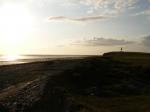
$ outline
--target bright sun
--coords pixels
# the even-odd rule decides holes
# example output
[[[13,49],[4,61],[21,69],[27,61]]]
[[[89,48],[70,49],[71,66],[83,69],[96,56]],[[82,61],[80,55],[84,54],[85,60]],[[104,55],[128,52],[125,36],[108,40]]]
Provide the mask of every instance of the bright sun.
[[[30,12],[26,7],[19,4],[8,3],[1,6],[0,11],[0,41],[2,41],[5,47],[7,47],[15,45],[19,43],[24,40],[31,30],[33,23],[33,18],[30,13]]]

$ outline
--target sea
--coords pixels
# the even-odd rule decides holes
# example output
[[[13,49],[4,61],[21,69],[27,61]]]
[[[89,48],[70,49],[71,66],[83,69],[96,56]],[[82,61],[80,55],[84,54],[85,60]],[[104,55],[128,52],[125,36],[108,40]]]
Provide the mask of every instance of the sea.
[[[9,55],[5,56],[0,55],[0,65],[9,65],[16,64],[29,63],[33,62],[48,61],[62,59],[78,59],[86,57],[88,57],[88,55],[21,55],[17,56],[11,55],[13,56]]]

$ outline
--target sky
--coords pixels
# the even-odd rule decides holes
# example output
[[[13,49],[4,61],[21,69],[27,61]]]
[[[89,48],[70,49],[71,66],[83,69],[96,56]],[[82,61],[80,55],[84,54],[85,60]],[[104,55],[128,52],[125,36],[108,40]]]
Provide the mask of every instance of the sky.
[[[120,47],[125,51],[146,52],[150,52],[150,0],[0,0],[0,54],[56,54],[85,55],[98,55],[106,52],[115,51],[120,51]]]

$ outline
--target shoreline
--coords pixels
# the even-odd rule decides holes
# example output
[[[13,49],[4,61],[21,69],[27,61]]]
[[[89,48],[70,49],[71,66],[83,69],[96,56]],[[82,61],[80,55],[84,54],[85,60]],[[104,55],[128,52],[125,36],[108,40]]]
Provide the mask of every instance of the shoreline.
[[[13,61],[9,61],[1,60],[0,62],[0,66],[6,65],[10,65],[21,64],[27,63],[42,62],[49,61],[64,60],[79,59],[81,59],[89,57],[94,57],[97,55],[28,55],[30,56],[34,56],[36,57],[34,58],[29,57],[31,58],[27,57],[28,58],[21,58]],[[38,57],[38,58],[35,56],[42,56],[44,56],[40,58]],[[48,56],[52,56],[50,57],[48,59]]]

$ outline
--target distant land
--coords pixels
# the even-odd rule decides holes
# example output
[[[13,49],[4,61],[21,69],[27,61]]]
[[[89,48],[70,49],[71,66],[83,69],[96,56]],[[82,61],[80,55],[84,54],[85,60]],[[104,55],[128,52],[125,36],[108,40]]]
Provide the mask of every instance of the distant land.
[[[18,65],[0,66],[0,112],[150,112],[150,53],[132,52],[109,52],[104,54],[101,56],[92,56],[79,59],[72,59],[54,60],[50,61],[27,63]]]
[[[143,56],[150,56],[150,53],[140,52],[126,52],[123,51],[119,52],[112,52],[104,53],[103,56],[118,56],[116,55],[121,56],[138,56],[136,57]]]

